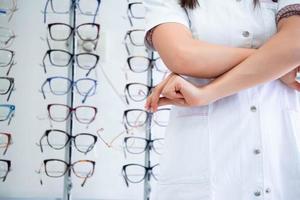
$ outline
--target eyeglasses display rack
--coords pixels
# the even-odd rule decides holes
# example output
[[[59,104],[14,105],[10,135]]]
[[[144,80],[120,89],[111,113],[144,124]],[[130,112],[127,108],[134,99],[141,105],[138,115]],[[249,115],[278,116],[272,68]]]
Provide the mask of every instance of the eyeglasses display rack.
[[[67,174],[65,175],[64,182],[65,187],[64,188],[63,200],[71,200],[72,198],[72,186],[73,188],[72,181],[72,171],[68,170]],[[76,8],[77,10],[76,0],[71,0],[72,5],[69,16],[70,18],[70,23],[72,27],[76,27]],[[73,142],[72,140],[68,143],[67,148],[65,152],[65,160],[68,160],[69,163],[72,163],[72,150]],[[75,55],[77,46],[75,45],[77,44],[76,39],[76,32],[74,32],[70,38],[70,49],[69,49],[72,54]],[[74,107],[74,87],[71,87],[71,90],[67,97],[67,101],[69,106],[72,108]],[[67,130],[71,137],[73,134],[73,116],[71,113],[69,120],[67,120]],[[72,59],[69,69],[69,78],[73,81],[74,81],[75,59]]]
[[[148,172],[146,179],[145,177],[144,186],[144,200],[150,200],[151,186],[150,182],[151,178],[151,174],[149,173]],[[150,141],[151,139],[152,141],[152,136],[151,127],[153,113],[148,118],[146,124],[146,139]],[[145,152],[145,166],[146,168],[150,168],[151,166],[151,155],[150,151],[151,146],[149,145],[148,145]],[[149,68],[147,74],[147,85],[150,85],[148,86],[153,87],[153,68]],[[149,57],[152,58],[154,57],[154,53],[153,52],[149,52]]]

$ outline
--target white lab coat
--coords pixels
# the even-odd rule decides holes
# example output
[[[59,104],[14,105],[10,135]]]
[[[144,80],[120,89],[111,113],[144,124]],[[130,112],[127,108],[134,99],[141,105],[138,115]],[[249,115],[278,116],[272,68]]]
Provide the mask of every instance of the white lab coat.
[[[170,121],[166,131],[165,142],[165,151],[161,158],[160,165],[160,179],[153,194],[152,200],[254,200],[258,199],[271,200],[300,200],[300,106],[298,94],[295,90],[290,89],[278,80],[276,80],[240,92],[205,106],[189,108],[178,107],[174,106],[171,112]],[[300,3],[300,0],[281,0],[277,3],[267,0],[262,1],[254,12],[252,0],[199,0],[200,5],[197,9],[184,11],[175,0],[145,0],[147,31],[159,24],[167,22],[175,22],[180,23],[190,28],[194,37],[212,43],[239,47],[256,48],[260,46],[276,33],[275,15],[279,9],[290,4]],[[210,80],[189,78],[193,82],[205,84]]]

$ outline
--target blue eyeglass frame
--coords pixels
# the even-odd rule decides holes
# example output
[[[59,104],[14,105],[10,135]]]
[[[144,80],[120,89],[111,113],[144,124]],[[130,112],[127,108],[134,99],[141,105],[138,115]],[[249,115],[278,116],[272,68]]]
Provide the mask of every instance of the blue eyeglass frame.
[[[78,8],[81,14],[89,16],[93,16],[93,23],[95,23],[96,17],[99,11],[100,6],[101,2],[101,0],[94,0],[98,3],[94,14],[91,14],[85,13],[80,9],[79,2],[83,0],[72,0],[72,2],[70,6],[69,11],[63,12],[56,12],[53,6],[53,2],[52,1],[54,0],[47,0],[46,4],[45,5],[43,13],[44,15],[44,23],[46,23],[47,19],[47,9],[50,2],[50,4],[51,8],[54,13],[59,14],[65,14],[69,13],[72,8],[72,6],[75,10],[78,6]]]
[[[16,107],[15,105],[9,104],[0,104],[0,109],[1,107],[6,108],[10,109],[9,110],[9,112],[6,117],[2,120],[0,118],[0,122],[3,121],[9,120],[8,121],[8,125],[10,124],[11,120],[14,116],[15,111]]]
[[[41,87],[41,91],[43,95],[44,99],[46,99],[46,97],[44,88],[48,82],[50,90],[54,95],[64,95],[70,92],[70,91],[72,87],[75,87],[79,95],[84,96],[82,103],[86,103],[85,102],[88,96],[89,97],[95,95],[97,87],[97,80],[89,78],[82,78],[75,81],[73,81],[70,79],[66,77],[56,76],[52,77],[50,77],[45,80]],[[69,85],[66,92],[60,94],[55,92],[52,88],[51,85],[51,81],[55,80],[56,79],[62,79],[68,81]],[[93,82],[94,86],[90,88],[90,90],[85,93],[82,93],[77,86],[77,85],[79,81],[89,81]]]

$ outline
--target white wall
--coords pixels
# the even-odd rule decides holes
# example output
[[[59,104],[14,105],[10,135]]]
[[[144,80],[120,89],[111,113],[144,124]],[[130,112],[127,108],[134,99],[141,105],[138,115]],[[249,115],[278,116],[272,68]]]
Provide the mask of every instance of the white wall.
[[[45,130],[51,128],[47,117],[46,106],[50,103],[66,103],[66,96],[56,97],[47,93],[47,100],[43,99],[39,91],[42,83],[47,77],[54,75],[67,75],[66,70],[49,69],[48,74],[44,74],[43,70],[40,65],[47,47],[46,43],[39,38],[46,35],[46,26],[43,22],[43,16],[41,12],[46,1],[28,0],[18,0],[18,10],[8,26],[16,32],[17,37],[11,49],[16,51],[16,59],[17,65],[11,70],[11,76],[15,78],[17,90],[13,92],[10,102],[16,105],[16,114],[10,126],[0,122],[0,131],[11,132],[13,136],[13,143],[10,147],[6,156],[0,156],[0,158],[12,160],[12,170],[9,174],[6,182],[0,182],[0,199],[5,199],[9,197],[20,198],[58,198],[63,196],[63,179],[53,179],[43,176],[44,186],[39,185],[39,175],[35,172],[40,166],[42,160],[48,158],[64,158],[64,151],[56,151],[46,147],[43,155],[36,144]],[[103,137],[109,140],[124,130],[123,125],[121,124],[123,112],[127,107],[114,92],[100,69],[101,65],[120,95],[123,94],[124,85],[128,82],[140,81],[146,83],[146,74],[138,75],[128,72],[128,81],[125,77],[124,68],[129,69],[126,65],[126,53],[123,43],[124,34],[129,28],[129,24],[124,16],[126,16],[127,0],[102,0],[100,12],[96,22],[101,24],[101,38],[97,52],[101,57],[101,62],[97,69],[97,75],[93,74],[99,80],[99,86],[96,95],[87,100],[86,105],[95,105],[99,110],[99,114],[95,122],[86,130],[85,126],[75,123],[74,128],[74,133],[86,131],[96,134],[97,129],[104,128]],[[135,156],[129,156],[125,159],[122,152],[108,148],[99,140],[95,149],[86,156],[74,150],[74,161],[81,159],[91,159],[97,162],[94,177],[88,180],[86,186],[82,188],[77,178],[73,176],[73,197],[84,199],[118,199],[141,200],[143,196],[143,184],[132,185],[127,189],[121,176],[121,168],[123,164],[134,162],[144,164],[143,155]],[[49,18],[49,22],[68,22],[68,16],[53,16]],[[154,127],[155,137],[162,137],[164,129]],[[79,16],[78,23],[85,22],[91,22],[91,18]],[[65,129],[65,124],[59,123],[53,123],[53,128]],[[75,105],[80,105],[81,96],[75,95]],[[131,108],[143,108],[143,104],[132,104]],[[82,71],[77,71],[76,78],[83,77]],[[137,135],[144,136],[144,130],[134,132]],[[1,25],[7,26],[5,19],[1,18]],[[0,103],[5,103],[5,97],[0,96]],[[157,156],[153,156],[153,163],[157,163]]]

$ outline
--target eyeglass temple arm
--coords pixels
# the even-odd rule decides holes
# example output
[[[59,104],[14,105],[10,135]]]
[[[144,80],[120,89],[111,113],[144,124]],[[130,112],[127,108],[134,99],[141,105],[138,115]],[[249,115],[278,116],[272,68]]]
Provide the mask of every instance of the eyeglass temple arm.
[[[48,80],[49,79],[45,80],[41,87],[41,91],[44,99],[46,99],[46,94],[45,96],[44,88],[48,81]]]
[[[93,87],[91,87],[84,97],[82,101],[82,103],[85,103],[86,100],[89,95],[93,90],[96,86],[95,84]],[[96,82],[96,84],[97,84],[97,83]]]
[[[46,137],[45,133],[40,139],[39,143],[40,149],[43,154],[44,150],[43,152],[42,140]]]
[[[129,100],[127,96],[126,90],[126,86],[124,89],[125,102],[126,100],[127,105],[130,105]]]
[[[14,111],[11,112],[13,113],[11,113],[9,118],[8,125],[10,125],[11,121],[14,116]]]
[[[91,174],[93,172],[90,171],[84,179],[84,180],[81,185],[81,187],[85,187],[84,186],[87,181],[87,180]]]
[[[43,15],[44,13],[44,23],[46,23],[47,14],[46,14],[49,2],[51,1],[49,0],[47,0],[46,4],[45,5]]]
[[[14,90],[14,82],[13,82],[8,96],[7,99],[8,102],[9,100],[11,95],[13,90]]]
[[[12,63],[10,65],[6,74],[6,76],[8,76],[11,70],[12,66],[16,64],[16,62],[15,64],[13,60]]]
[[[42,175],[41,171],[44,165],[44,163],[42,163],[38,171],[35,172],[39,174],[40,174],[40,184],[43,185]]]
[[[48,52],[46,52],[43,58],[43,65],[44,73],[47,73],[46,67],[45,60],[48,54]]]
[[[8,175],[10,169],[8,169],[5,175],[2,180],[2,182],[6,182],[5,181]]]
[[[129,187],[129,183],[127,179],[125,174],[125,170],[123,168],[122,170],[122,175],[126,184],[127,187]]]

